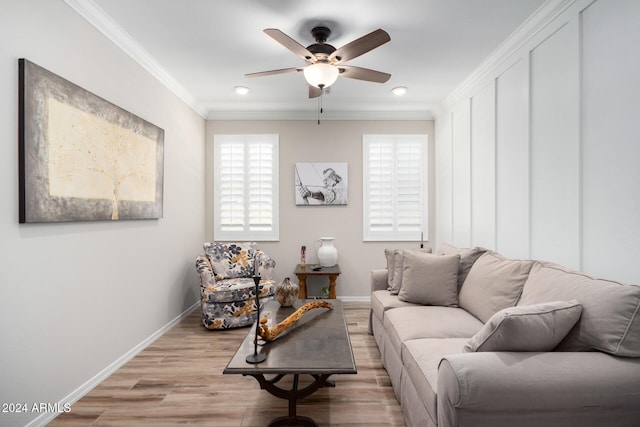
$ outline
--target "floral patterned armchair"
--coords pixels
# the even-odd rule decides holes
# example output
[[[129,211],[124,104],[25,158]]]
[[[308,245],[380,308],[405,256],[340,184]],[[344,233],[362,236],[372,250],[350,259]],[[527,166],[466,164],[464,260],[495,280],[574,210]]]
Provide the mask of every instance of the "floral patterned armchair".
[[[261,310],[265,303],[274,299],[275,283],[271,276],[276,263],[268,255],[257,249],[256,242],[246,242],[236,243],[208,242],[203,245],[205,253],[200,255],[196,258],[196,268],[199,275],[202,317],[203,325],[209,329],[225,329],[251,325],[256,321],[257,313],[254,274],[261,275],[259,301]]]

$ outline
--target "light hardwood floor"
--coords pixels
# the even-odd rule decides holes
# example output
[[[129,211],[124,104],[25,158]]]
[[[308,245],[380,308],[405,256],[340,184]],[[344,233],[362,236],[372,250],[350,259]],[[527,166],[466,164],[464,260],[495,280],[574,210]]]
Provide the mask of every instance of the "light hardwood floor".
[[[260,389],[255,378],[238,375],[223,375],[222,371],[250,328],[244,328],[221,331],[207,331],[200,322],[200,312],[196,310],[73,405],[70,412],[61,414],[48,426],[128,426],[151,425],[159,426],[196,425],[223,427],[265,427],[272,418],[287,414],[287,402]],[[367,334],[369,304],[362,302],[343,302],[358,372],[358,375],[338,375],[331,377],[336,383],[336,388],[323,388],[298,404],[298,415],[312,417],[321,426],[363,426],[372,427],[405,426],[400,407],[394,397],[387,373],[381,365],[379,352],[372,336]]]

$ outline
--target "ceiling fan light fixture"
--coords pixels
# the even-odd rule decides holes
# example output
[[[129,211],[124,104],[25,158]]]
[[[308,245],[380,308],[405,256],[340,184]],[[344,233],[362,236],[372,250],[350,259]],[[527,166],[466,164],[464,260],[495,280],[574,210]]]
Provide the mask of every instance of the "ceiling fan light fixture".
[[[339,74],[338,68],[330,64],[322,62],[318,62],[304,68],[304,75],[307,82],[311,85],[322,89],[330,86],[336,81]]]
[[[399,96],[405,95],[407,92],[407,87],[403,86],[393,87],[392,91],[394,95]]]
[[[249,89],[248,87],[240,86],[236,86],[235,85],[234,90],[237,95],[244,95],[248,94],[250,90]]]

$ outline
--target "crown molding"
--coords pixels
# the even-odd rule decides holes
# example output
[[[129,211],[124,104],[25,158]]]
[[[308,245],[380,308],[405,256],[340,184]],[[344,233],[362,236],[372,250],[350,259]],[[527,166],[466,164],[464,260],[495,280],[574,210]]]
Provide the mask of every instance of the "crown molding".
[[[257,120],[318,120],[322,121],[329,120],[363,120],[406,121],[417,121],[434,120],[432,114],[428,111],[335,111],[325,112],[319,116],[316,111],[210,111],[205,118],[208,120]]]
[[[133,59],[190,107],[204,118],[206,115],[206,111],[189,92],[172,77],[164,68],[160,66],[148,52],[143,48],[121,27],[112,19],[92,0],[64,0],[65,3],[97,29],[116,45]]]
[[[472,90],[474,86],[483,81],[501,64],[508,60],[511,56],[515,54],[552,21],[578,0],[549,0],[541,6],[504,41],[464,80],[446,97],[442,101],[439,106],[432,111],[436,118],[449,109]]]
[[[318,116],[316,111],[208,111],[198,102],[196,98],[181,85],[141,46],[103,10],[92,0],[64,0],[66,4],[98,30],[189,106],[207,120],[317,120]],[[369,112],[337,111],[324,113],[319,120],[432,120],[433,117],[429,110],[419,112],[405,111],[385,111]]]

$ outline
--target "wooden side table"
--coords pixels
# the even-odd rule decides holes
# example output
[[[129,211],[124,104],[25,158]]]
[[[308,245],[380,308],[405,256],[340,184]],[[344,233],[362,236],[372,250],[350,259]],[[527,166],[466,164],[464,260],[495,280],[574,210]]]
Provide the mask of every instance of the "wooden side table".
[[[304,268],[298,263],[294,272],[298,278],[299,284],[299,299],[307,299],[307,293],[306,280],[308,276],[323,276],[329,278],[329,299],[336,299],[336,289],[335,291],[337,277],[341,274],[340,268],[338,264],[331,267],[322,267],[316,271],[313,269],[321,266],[314,264],[307,264]]]

